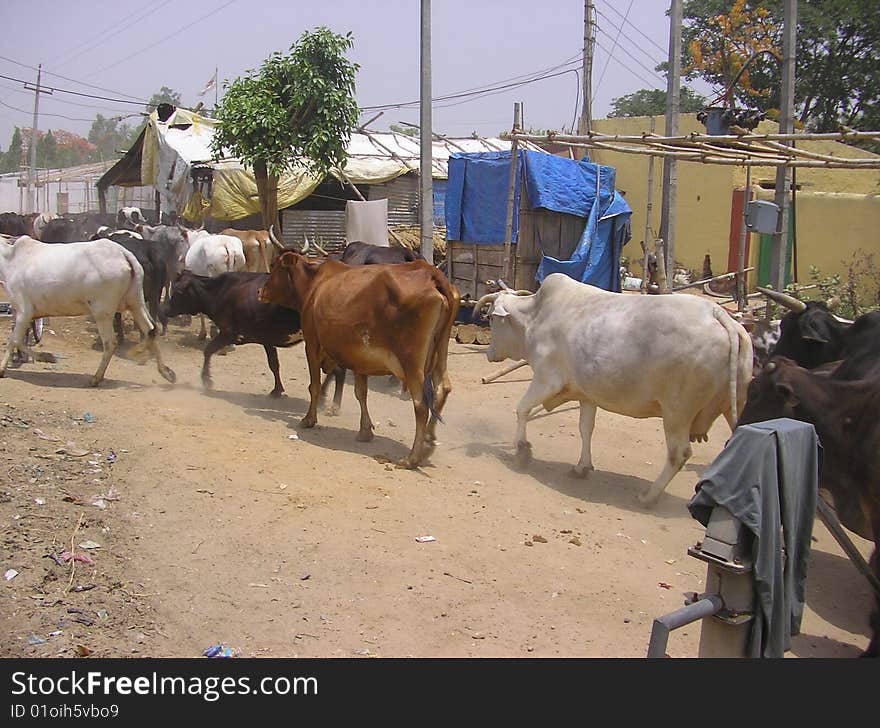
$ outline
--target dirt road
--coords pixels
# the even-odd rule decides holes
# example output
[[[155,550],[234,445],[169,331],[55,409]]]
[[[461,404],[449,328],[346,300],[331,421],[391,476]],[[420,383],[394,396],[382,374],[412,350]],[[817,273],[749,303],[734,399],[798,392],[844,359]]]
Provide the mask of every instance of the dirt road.
[[[660,420],[634,420],[600,411],[592,448],[597,471],[585,482],[567,475],[580,452],[576,408],[569,404],[529,425],[535,461],[522,472],[513,463],[514,408],[532,372],[526,367],[486,386],[479,379],[496,370],[478,345],[452,344],[449,365],[454,387],[438,431],[440,443],[430,462],[418,471],[396,470],[390,462],[407,454],[413,436],[413,408],[382,378],[371,380],[370,406],[377,429],[373,443],[356,442],[358,408],[349,383],[339,418],[320,415],[316,429],[298,429],[307,404],[307,374],[302,347],[279,352],[287,398],[270,400],[271,378],[261,347],[249,345],[213,359],[214,390],[204,391],[200,383],[201,351],[193,329],[172,326],[161,346],[179,381],[172,387],[159,378],[155,366],[116,356],[98,390],[86,386],[98,363],[94,327],[81,318],[49,321],[41,349],[58,355],[58,363],[29,363],[0,379],[0,521],[3,527],[2,570],[19,573],[0,585],[0,656],[199,656],[210,645],[223,643],[245,656],[504,656],[643,657],[654,618],[683,606],[683,593],[703,590],[706,567],[686,554],[704,531],[685,509],[699,476],[730,435],[721,419],[652,511],[639,506],[637,495],[660,471],[664,450]],[[792,657],[853,657],[868,645],[868,586],[817,520],[814,535],[802,634],[794,639]],[[674,657],[697,656],[699,624],[672,633],[667,652]],[[94,562],[63,561],[61,554],[73,550]],[[9,318],[0,318],[0,337],[6,342]],[[867,558],[871,545],[856,541]]]

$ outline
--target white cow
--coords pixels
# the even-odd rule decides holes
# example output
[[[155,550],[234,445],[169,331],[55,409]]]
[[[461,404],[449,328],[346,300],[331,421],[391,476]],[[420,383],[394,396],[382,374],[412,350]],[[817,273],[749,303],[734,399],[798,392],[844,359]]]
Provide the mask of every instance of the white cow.
[[[547,277],[536,294],[524,296],[508,289],[482,297],[477,303],[476,312],[489,303],[492,339],[487,355],[490,361],[501,361],[507,358],[528,360],[535,376],[517,408],[518,427],[514,444],[521,463],[531,458],[531,446],[525,437],[529,412],[541,403],[548,411],[567,401],[579,401],[582,452],[573,474],[582,477],[592,470],[591,441],[597,408],[637,418],[662,417],[667,447],[667,462],[655,482],[638,498],[645,504],[654,503],[692,454],[691,441],[703,441],[716,418],[723,413],[732,430],[745,402],[752,369],[752,345],[746,330],[713,302],[688,294],[645,296],[613,293],[581,283],[559,273]]]
[[[246,269],[246,261],[241,240],[233,235],[211,234],[204,230],[188,230],[180,226],[181,231],[190,246],[185,257],[185,269],[197,275],[215,277],[225,272],[242,271]],[[204,339],[207,335],[204,316],[200,314],[201,326],[199,338]]]
[[[0,241],[0,275],[15,311],[15,321],[5,354],[0,364],[0,378],[4,373],[14,349],[23,347],[26,332],[32,320],[46,316],[75,316],[91,314],[96,323],[103,348],[103,356],[90,385],[95,386],[101,381],[117,345],[113,330],[113,319],[116,312],[129,311],[157,360],[158,372],[169,382],[175,382],[175,373],[164,365],[155,339],[156,329],[148,313],[143,296],[143,270],[134,255],[118,244],[106,239],[60,245],[43,243],[26,235],[16,239]]]

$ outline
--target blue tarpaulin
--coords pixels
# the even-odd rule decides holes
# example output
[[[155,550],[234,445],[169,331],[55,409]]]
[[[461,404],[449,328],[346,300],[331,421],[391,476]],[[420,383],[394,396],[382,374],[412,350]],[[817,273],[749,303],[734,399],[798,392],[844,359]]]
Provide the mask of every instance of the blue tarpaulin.
[[[543,255],[536,277],[538,282],[551,273],[562,272],[577,280],[615,291],[620,291],[618,264],[623,245],[629,240],[631,210],[614,187],[615,168],[593,164],[585,160],[577,161],[539,152],[519,150],[517,162],[512,239],[517,241],[520,180],[524,175],[528,203],[531,208],[541,208],[586,218],[585,231],[569,261],[561,261]],[[504,151],[485,153],[456,153],[450,156],[446,208],[447,239],[471,243],[504,243],[508,202],[511,152]]]

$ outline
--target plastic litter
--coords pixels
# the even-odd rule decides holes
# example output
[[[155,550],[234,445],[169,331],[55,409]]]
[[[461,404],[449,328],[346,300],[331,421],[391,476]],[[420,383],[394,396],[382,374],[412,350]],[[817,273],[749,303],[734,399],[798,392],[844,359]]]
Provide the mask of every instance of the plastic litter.
[[[423,543],[436,541],[436,538],[432,536],[428,535],[424,536],[420,536],[415,538],[416,542]]]
[[[109,463],[113,463],[117,460],[117,456],[115,452],[111,450],[108,454],[107,456],[107,460]]]
[[[232,658],[237,656],[239,652],[230,647],[226,647],[221,643],[209,647],[203,652],[203,656],[210,658]]]
[[[87,412],[85,413],[84,413],[82,418],[84,422],[89,423],[91,423],[95,422],[95,417],[89,413]]]
[[[67,562],[72,559],[75,561],[79,561],[86,564],[93,565],[94,561],[88,556],[84,554],[74,554],[68,551],[63,551],[59,556],[62,562]]]
[[[28,644],[35,645],[46,644],[46,640],[39,637],[35,635],[30,635],[27,639]]]
[[[92,540],[87,540],[80,543],[79,546],[85,549],[94,549],[101,548],[101,545],[96,542]]]
[[[4,574],[4,580],[9,581],[16,577],[20,573],[14,569],[8,569]]]

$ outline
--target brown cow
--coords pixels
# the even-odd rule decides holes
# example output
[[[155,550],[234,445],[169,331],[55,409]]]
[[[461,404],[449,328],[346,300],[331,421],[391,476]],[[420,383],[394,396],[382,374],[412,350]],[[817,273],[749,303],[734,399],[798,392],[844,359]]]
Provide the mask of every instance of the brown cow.
[[[317,421],[317,407],[321,391],[321,368],[327,373],[337,366],[355,372],[355,392],[361,407],[359,441],[367,441],[373,438],[373,427],[366,405],[368,376],[392,374],[403,381],[414,403],[416,430],[411,452],[398,464],[414,469],[434,447],[436,422],[451,390],[447,369],[447,356],[451,329],[460,305],[459,292],[439,270],[424,261],[384,265],[350,266],[331,259],[321,264],[311,263],[299,253],[286,252],[275,261],[269,278],[259,293],[260,302],[281,304],[300,311],[310,377],[310,409],[302,421],[303,427],[313,427]]]
[[[220,234],[235,236],[241,240],[246,262],[245,271],[269,273],[273,257],[268,230],[238,230],[226,227]]]

